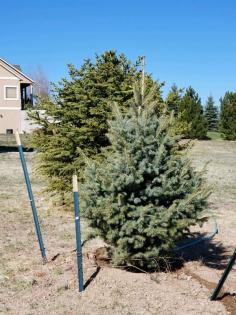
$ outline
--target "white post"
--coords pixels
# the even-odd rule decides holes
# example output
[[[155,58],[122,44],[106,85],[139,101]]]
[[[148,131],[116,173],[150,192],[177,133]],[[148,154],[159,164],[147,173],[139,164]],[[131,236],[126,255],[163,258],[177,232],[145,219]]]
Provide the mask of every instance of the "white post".
[[[19,134],[19,133],[17,130],[15,133],[15,138],[18,146],[22,145],[21,144],[21,140]]]
[[[73,175],[73,192],[78,192],[78,184],[77,175]]]

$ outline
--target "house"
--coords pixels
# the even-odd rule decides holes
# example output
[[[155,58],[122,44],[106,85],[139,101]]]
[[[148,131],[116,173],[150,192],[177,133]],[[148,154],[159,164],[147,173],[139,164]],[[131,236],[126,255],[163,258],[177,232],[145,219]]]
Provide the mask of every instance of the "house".
[[[0,58],[0,134],[4,134],[13,133],[17,130],[21,133],[28,132],[29,127],[29,123],[26,118],[26,110],[27,106],[32,106],[33,102],[33,87],[34,81],[23,73],[21,71],[20,66],[12,65]]]

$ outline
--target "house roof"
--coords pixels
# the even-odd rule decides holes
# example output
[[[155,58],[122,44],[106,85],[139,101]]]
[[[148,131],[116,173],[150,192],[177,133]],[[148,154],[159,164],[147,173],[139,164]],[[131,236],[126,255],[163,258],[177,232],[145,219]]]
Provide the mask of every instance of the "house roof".
[[[34,80],[33,80],[27,76],[22,72],[18,69],[12,65],[8,63],[8,62],[1,58],[0,59],[0,63],[4,63],[2,64],[5,65],[8,71],[9,70],[11,72],[20,79],[22,79],[22,77],[23,77],[32,83],[34,83]]]

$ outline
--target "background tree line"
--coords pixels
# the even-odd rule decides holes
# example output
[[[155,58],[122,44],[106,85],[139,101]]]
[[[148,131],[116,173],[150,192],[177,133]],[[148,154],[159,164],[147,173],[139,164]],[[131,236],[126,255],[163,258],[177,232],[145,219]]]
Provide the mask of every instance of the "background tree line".
[[[226,92],[224,96],[220,100],[220,108],[216,107],[213,97],[210,95],[207,99],[205,106],[203,106],[199,97],[195,90],[191,86],[185,90],[179,88],[174,84],[168,94],[165,101],[167,108],[169,112],[173,111],[176,118],[175,125],[175,133],[181,135],[185,138],[198,139],[207,139],[207,131],[213,131],[221,133],[222,138],[228,140],[236,140],[236,93],[232,92]]]
[[[100,55],[96,55],[95,61],[88,59],[83,62],[82,66],[78,69],[72,65],[68,66],[68,78],[64,78],[57,84],[53,85],[49,96],[38,97],[37,107],[40,111],[29,110],[29,118],[41,127],[31,134],[31,144],[37,151],[39,170],[46,177],[48,184],[48,190],[52,192],[59,192],[63,199],[66,198],[66,192],[70,191],[71,179],[72,174],[76,172],[82,182],[84,178],[85,157],[103,160],[103,148],[109,147],[110,143],[107,136],[108,126],[108,120],[112,118],[112,103],[116,103],[123,114],[129,110],[133,95],[133,85],[141,76],[140,59],[133,63],[123,54],[118,55],[115,51],[107,51]],[[200,97],[192,87],[185,89],[173,85],[165,99],[162,92],[163,82],[155,81],[150,73],[145,73],[145,93],[152,96],[147,103],[158,102],[156,111],[159,116],[163,113],[167,115],[174,114],[174,120],[173,133],[182,137],[193,139],[207,139],[207,132],[219,130],[225,139],[236,140],[236,93],[227,92],[221,100],[221,108],[220,115],[212,97],[208,98],[205,108],[203,107]]]
[[[95,62],[87,58],[79,69],[69,64],[69,77],[54,85],[50,94],[38,98],[37,110],[28,111],[32,121],[40,126],[31,134],[31,144],[37,149],[38,169],[46,178],[48,190],[61,197],[60,203],[68,204],[71,199],[71,179],[73,174],[79,175],[82,210],[93,236],[101,236],[109,247],[110,262],[117,266],[134,265],[147,268],[155,268],[157,260],[161,257],[170,256],[177,243],[188,235],[191,226],[203,223],[207,218],[208,198],[210,191],[200,173],[194,170],[179,139],[183,137],[193,139],[207,139],[207,130],[217,130],[219,124],[227,136],[228,125],[233,123],[234,93],[229,93],[221,100],[222,106],[220,122],[213,98],[209,97],[204,110],[198,93],[191,87],[183,89],[173,85],[165,99],[162,93],[163,82],[155,81],[149,73],[144,73],[140,57],[134,64],[122,54],[118,55],[115,51],[107,51],[95,57]]]

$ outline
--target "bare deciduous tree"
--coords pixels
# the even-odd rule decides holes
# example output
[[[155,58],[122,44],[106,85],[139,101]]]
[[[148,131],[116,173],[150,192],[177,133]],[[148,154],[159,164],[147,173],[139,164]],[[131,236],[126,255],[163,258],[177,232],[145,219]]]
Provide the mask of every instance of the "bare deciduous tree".
[[[40,97],[48,97],[49,95],[49,88],[50,84],[46,73],[45,72],[42,68],[42,67],[39,66],[31,72],[31,76],[32,78],[35,82],[34,88],[34,92],[35,96]]]

